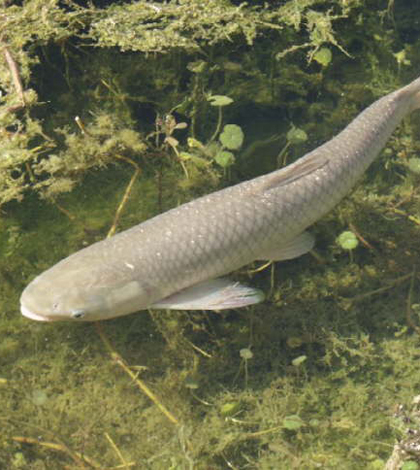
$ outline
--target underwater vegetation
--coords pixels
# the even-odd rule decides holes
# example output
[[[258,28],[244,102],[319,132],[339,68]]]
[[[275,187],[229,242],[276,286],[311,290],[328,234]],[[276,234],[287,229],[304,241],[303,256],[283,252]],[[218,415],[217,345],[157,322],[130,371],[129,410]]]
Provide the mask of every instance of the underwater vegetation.
[[[420,74],[420,31],[417,2],[384,0],[317,0],[256,2],[187,0],[114,2],[110,1],[0,1],[0,242],[0,468],[46,470],[82,468],[173,469],[414,469],[420,466],[419,370],[420,340],[419,256],[420,204],[420,115],[415,114],[401,125],[355,192],[312,229],[317,241],[314,255],[266,267],[252,266],[234,275],[243,282],[249,279],[267,293],[267,301],[251,309],[222,312],[161,312],[135,314],[98,325],[40,324],[21,318],[18,302],[21,291],[32,278],[68,254],[117,230],[122,230],[194,197],[288,164],[337,133],[365,106]]]

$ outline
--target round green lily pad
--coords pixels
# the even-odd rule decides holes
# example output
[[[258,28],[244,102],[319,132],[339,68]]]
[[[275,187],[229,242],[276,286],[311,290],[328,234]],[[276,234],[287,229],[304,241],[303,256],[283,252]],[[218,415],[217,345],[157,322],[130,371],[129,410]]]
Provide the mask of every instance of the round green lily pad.
[[[232,152],[224,150],[223,150],[221,151],[220,151],[216,154],[215,159],[216,163],[222,167],[222,168],[226,168],[230,166],[235,162],[235,158]]]
[[[327,67],[330,63],[332,59],[332,53],[330,49],[326,47],[322,47],[313,56],[314,60],[324,67]]]
[[[343,231],[337,238],[337,243],[345,250],[351,250],[355,249],[358,245],[359,242],[356,236],[353,232],[349,231]]]
[[[244,138],[244,134],[240,126],[233,124],[228,124],[224,126],[223,131],[218,138],[224,147],[230,150],[236,150],[240,148],[243,142]]]

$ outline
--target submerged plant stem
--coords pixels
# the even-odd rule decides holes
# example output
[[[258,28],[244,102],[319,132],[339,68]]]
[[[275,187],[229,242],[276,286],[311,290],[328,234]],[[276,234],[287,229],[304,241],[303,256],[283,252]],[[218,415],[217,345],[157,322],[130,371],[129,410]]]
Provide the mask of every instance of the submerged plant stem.
[[[359,295],[352,298],[346,299],[352,302],[364,300],[364,299],[373,295],[381,293],[393,288],[397,285],[413,277],[413,273],[412,273],[405,275],[393,280],[391,284]]]
[[[158,408],[172,423],[178,425],[179,421],[175,417],[161,402],[158,398],[146,385],[143,381],[138,378],[136,374],[132,371],[121,356],[115,349],[103,330],[102,326],[100,322],[96,322],[95,325],[96,330],[103,343],[110,354],[112,359],[127,373],[140,389]],[[113,223],[107,235],[107,238],[111,237],[115,232],[121,214],[130,196],[134,183],[141,171],[140,167],[132,160],[126,157],[120,156],[116,157],[133,165],[135,170],[126,189],[123,197],[119,205],[115,214]]]
[[[106,432],[104,434],[106,438],[109,442],[111,446],[121,461],[122,463],[122,467],[120,468],[128,468],[135,465],[135,463],[133,462],[127,463],[121,452],[110,435]]]
[[[214,141],[217,137],[217,136],[220,132],[222,124],[223,119],[223,115],[222,108],[220,105],[218,108],[218,119],[217,123],[216,128],[212,136],[209,141],[210,142]]]
[[[101,468],[101,465],[89,458],[85,455],[70,449],[65,445],[61,443],[59,444],[52,442],[45,442],[29,437],[16,436],[11,438],[16,442],[27,444],[33,444],[38,445],[54,450],[63,452],[69,455],[77,464],[81,469],[86,468],[85,463],[89,465],[89,467],[94,468]]]
[[[23,108],[26,104],[24,96],[23,88],[18,67],[9,50],[5,45],[3,49],[4,56],[11,73],[13,82],[14,85],[19,98],[21,102]]]
[[[113,223],[107,235],[107,238],[111,237],[115,232],[122,212],[128,200],[132,190],[134,183],[140,174],[141,170],[137,163],[130,159],[126,157],[120,156],[115,157],[119,159],[127,162],[133,166],[135,170],[131,178],[129,183],[126,188],[124,195],[118,207],[114,217]]]
[[[95,326],[96,330],[102,341],[106,347],[111,356],[115,361],[131,378],[145,395],[148,396],[159,409],[173,424],[178,425],[179,421],[175,417],[161,402],[158,398],[146,385],[143,381],[139,379],[135,373],[131,370],[124,360],[120,355],[115,349],[107,337],[103,330],[100,322],[95,322]]]
[[[54,199],[52,199],[52,202],[56,208],[73,222],[77,220],[77,217],[69,212],[68,210],[64,208]]]
[[[412,296],[414,288],[414,283],[416,272],[416,267],[414,266],[411,274],[411,278],[409,291],[407,299],[406,316],[407,322],[409,326],[413,328],[416,332],[416,333],[420,335],[420,327],[416,326],[412,318]]]
[[[353,223],[349,223],[349,227],[359,240],[364,246],[371,250],[375,250],[375,248],[362,236]]]

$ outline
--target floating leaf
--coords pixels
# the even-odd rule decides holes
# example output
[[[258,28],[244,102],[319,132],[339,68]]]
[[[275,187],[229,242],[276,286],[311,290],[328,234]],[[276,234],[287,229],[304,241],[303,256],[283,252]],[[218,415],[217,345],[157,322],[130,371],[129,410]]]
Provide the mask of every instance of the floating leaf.
[[[176,148],[179,143],[179,141],[173,137],[169,136],[167,136],[164,141],[170,145],[171,147]]]
[[[221,107],[226,106],[232,103],[233,99],[223,95],[212,95],[208,97],[208,100],[211,106],[216,106]]]
[[[415,158],[410,158],[408,161],[408,167],[410,171],[418,175],[420,175],[420,158],[417,158],[413,157]]]
[[[187,69],[194,73],[203,73],[207,66],[206,62],[202,61],[203,60],[199,60],[197,61],[191,62],[187,64]]]
[[[296,430],[300,428],[305,425],[305,424],[301,418],[297,415],[291,415],[284,418],[282,423],[283,427],[289,430]]]
[[[223,150],[216,154],[215,159],[216,163],[221,166],[221,167],[226,168],[234,164],[235,160],[233,153],[228,151]]]
[[[313,55],[313,59],[318,62],[318,63],[324,67],[327,67],[330,63],[332,59],[332,54],[330,49],[326,47],[322,47]]]
[[[244,138],[244,134],[240,126],[233,124],[228,124],[224,126],[223,131],[220,135],[219,139],[223,146],[231,150],[236,150],[240,148],[243,142]]]
[[[243,359],[248,360],[253,358],[253,354],[251,350],[248,348],[244,348],[240,350],[240,355]]]
[[[355,249],[358,245],[358,240],[356,236],[353,232],[349,231],[343,231],[337,238],[337,243],[345,250],[351,250]]]
[[[307,360],[307,356],[305,355],[301,355],[292,360],[292,365],[296,367],[300,366],[302,364]]]
[[[403,50],[393,54],[399,66],[404,65],[411,65],[411,61],[408,59],[407,58],[407,52],[404,48]]]
[[[221,415],[225,417],[234,415],[235,414],[240,410],[240,403],[238,402],[229,402],[224,404],[220,407],[220,411]]]
[[[286,137],[288,142],[295,145],[307,141],[308,137],[305,131],[302,129],[293,126],[288,132]]]

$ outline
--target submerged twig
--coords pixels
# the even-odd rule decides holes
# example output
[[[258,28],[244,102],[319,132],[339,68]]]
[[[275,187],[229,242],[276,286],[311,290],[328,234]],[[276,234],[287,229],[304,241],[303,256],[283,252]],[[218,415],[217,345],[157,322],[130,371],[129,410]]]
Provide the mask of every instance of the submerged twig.
[[[111,356],[115,361],[131,378],[137,385],[140,389],[159,409],[172,423],[178,425],[179,423],[173,414],[165,407],[154,393],[148,388],[144,382],[137,377],[137,373],[136,375],[125,362],[121,356],[115,349],[105,334],[102,328],[102,324],[99,322],[95,322],[96,330],[103,342]]]
[[[412,318],[412,296],[414,288],[414,282],[416,271],[416,267],[414,266],[411,274],[411,278],[410,287],[407,299],[406,313],[406,317],[408,325],[411,327],[420,335],[420,327],[416,326]]]
[[[75,116],[75,118],[74,119],[76,124],[79,128],[82,134],[86,135],[91,136],[91,135],[87,129],[85,125],[79,116]]]
[[[121,452],[109,434],[105,432],[104,434],[105,434],[106,439],[110,442],[111,446],[123,464],[117,467],[119,468],[128,468],[136,464],[134,463],[136,462],[126,462],[126,461]]]
[[[393,450],[391,456],[390,456],[385,465],[384,470],[397,470],[402,468],[402,465],[406,457],[406,452],[402,449],[401,445],[398,442],[394,445]]]
[[[362,236],[353,223],[349,223],[349,227],[363,245],[369,249],[375,251],[375,248]]]
[[[320,254],[315,251],[315,249],[313,249],[309,251],[309,253],[319,264],[324,265],[328,262],[320,255]]]
[[[390,285],[379,288],[359,295],[352,298],[346,298],[347,301],[353,302],[363,300],[373,295],[378,294],[384,292],[393,288],[397,285],[409,279],[413,276],[413,272],[409,274],[405,275],[398,278],[392,281]]]
[[[21,102],[21,107],[25,107],[26,105],[23,88],[18,67],[7,46],[3,45],[3,52],[6,61],[11,73],[13,83],[16,90],[18,96]]]
[[[222,106],[218,106],[218,118],[216,128],[214,132],[209,141],[209,142],[213,142],[216,138],[219,133],[220,133],[223,121],[223,115]]]
[[[59,204],[54,198],[51,198],[52,203],[54,204],[56,208],[66,216],[72,221],[74,222],[77,221],[77,217],[71,213],[66,209]]]
[[[254,274],[262,271],[269,267],[269,266],[273,264],[273,261],[267,261],[267,262],[256,268],[251,269],[247,270],[247,274]]]
[[[101,465],[85,455],[76,451],[69,449],[69,447],[62,443],[46,442],[34,438],[18,436],[15,436],[11,438],[16,442],[27,444],[33,444],[38,445],[54,450],[66,453],[76,462],[79,468],[86,468],[85,464],[88,464],[90,468],[103,468]]]
[[[141,170],[137,163],[131,159],[123,156],[117,156],[115,157],[126,162],[132,165],[135,169],[135,170],[131,178],[129,183],[126,188],[124,195],[118,207],[114,217],[113,223],[106,237],[111,237],[115,233],[121,214],[124,209],[127,202],[129,198],[134,184],[141,172]]]
[[[210,358],[212,358],[212,355],[208,353],[191,342],[187,339],[185,341],[195,350],[201,354],[205,357]]]

